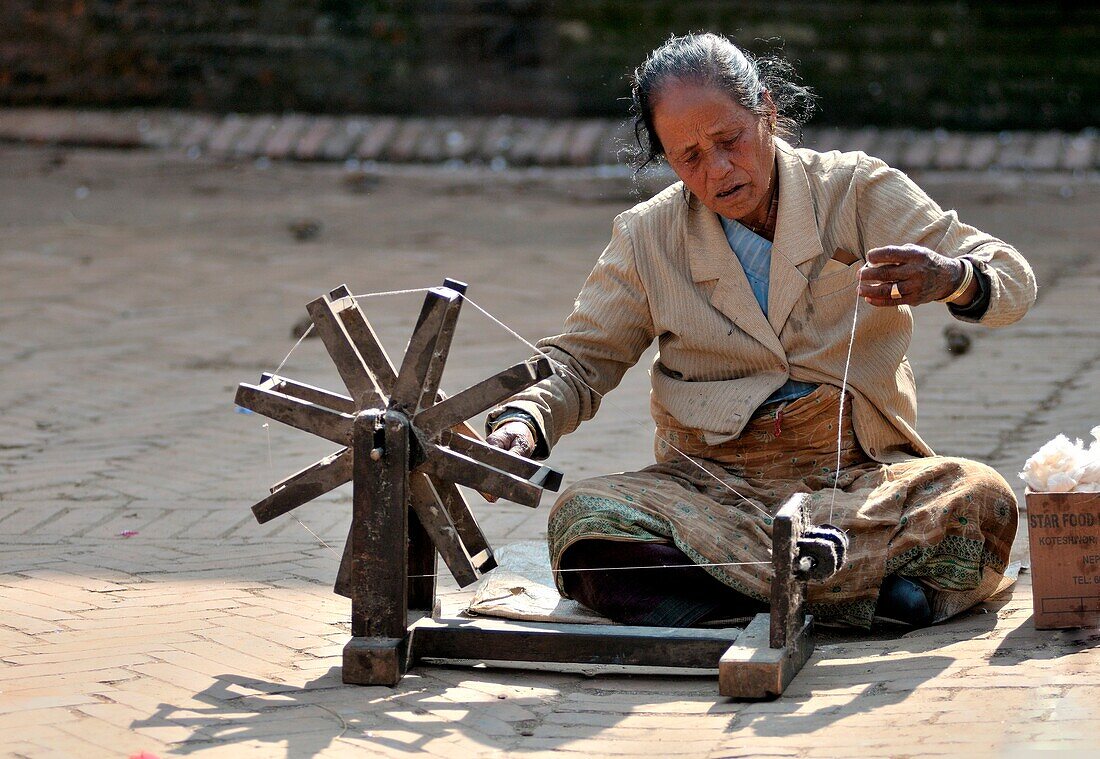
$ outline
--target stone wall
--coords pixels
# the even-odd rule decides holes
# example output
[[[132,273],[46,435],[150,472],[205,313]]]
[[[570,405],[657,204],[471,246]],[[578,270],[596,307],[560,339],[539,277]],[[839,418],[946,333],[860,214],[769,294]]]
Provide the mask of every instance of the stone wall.
[[[157,106],[247,112],[373,113],[455,115],[619,116],[625,114],[626,74],[671,31],[706,29],[724,32],[757,53],[783,49],[822,97],[818,124],[851,125],[870,124],[974,129],[1043,128],[1078,129],[1100,123],[1100,6],[1067,2],[1005,3],[746,0],[424,0],[4,0],[0,5],[0,105]]]

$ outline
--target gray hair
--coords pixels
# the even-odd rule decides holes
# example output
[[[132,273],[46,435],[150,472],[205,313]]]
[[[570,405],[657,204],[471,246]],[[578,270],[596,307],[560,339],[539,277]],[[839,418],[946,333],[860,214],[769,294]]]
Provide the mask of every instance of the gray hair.
[[[763,95],[769,94],[777,112],[776,133],[796,143],[801,142],[802,127],[813,113],[816,96],[809,88],[799,84],[793,66],[782,58],[774,56],[755,58],[723,36],[711,33],[673,36],[664,44],[650,53],[643,64],[635,69],[631,77],[632,112],[636,147],[631,149],[633,165],[637,171],[664,157],[664,150],[653,124],[653,106],[660,89],[670,80],[691,81],[713,86],[728,94],[737,103],[760,116],[770,112]]]

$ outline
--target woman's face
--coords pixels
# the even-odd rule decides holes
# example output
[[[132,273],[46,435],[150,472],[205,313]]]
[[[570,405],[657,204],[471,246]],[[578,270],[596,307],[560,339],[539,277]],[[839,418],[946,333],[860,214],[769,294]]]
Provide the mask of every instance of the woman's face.
[[[658,91],[653,108],[653,124],[669,164],[690,191],[698,197],[706,207],[724,217],[759,225],[766,220],[770,204],[775,152],[773,137],[774,105],[771,113],[760,116],[743,107],[718,88],[688,81],[674,80],[667,83]]]

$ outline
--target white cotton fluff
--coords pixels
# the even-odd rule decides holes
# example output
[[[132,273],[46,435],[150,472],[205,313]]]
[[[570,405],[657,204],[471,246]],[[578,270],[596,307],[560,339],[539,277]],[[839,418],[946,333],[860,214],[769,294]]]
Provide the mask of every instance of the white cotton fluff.
[[[1090,430],[1094,441],[1086,448],[1081,440],[1071,441],[1064,435],[1060,434],[1040,448],[1033,456],[1028,459],[1019,475],[1033,492],[1100,492],[1100,425]]]

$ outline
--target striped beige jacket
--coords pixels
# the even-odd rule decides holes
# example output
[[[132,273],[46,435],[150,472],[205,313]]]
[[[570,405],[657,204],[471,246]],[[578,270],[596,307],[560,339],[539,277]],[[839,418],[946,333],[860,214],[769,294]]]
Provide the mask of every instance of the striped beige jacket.
[[[542,340],[538,346],[584,379],[584,383],[562,371],[491,412],[490,421],[508,408],[521,408],[534,416],[548,447],[596,413],[601,395],[613,389],[655,338],[660,348],[651,370],[653,417],[669,414],[683,427],[699,430],[714,445],[738,436],[760,404],[789,379],[841,386],[860,271],[866,251],[882,245],[916,243],[953,257],[966,255],[991,279],[991,302],[980,323],[997,327],[1019,320],[1035,300],[1036,285],[1030,266],[1012,246],[959,221],[954,211],[944,211],[904,174],[863,153],[818,153],[776,141],[780,196],[772,254],[767,318],[762,312],[717,217],[679,183],[616,217],[611,240],[580,292],[562,334]],[[913,319],[910,307],[877,308],[860,301],[849,379],[854,427],[860,443],[869,456],[884,463],[933,452],[916,431],[916,395],[913,375],[905,355],[911,339]],[[848,266],[830,260],[839,248],[860,258]]]

